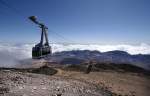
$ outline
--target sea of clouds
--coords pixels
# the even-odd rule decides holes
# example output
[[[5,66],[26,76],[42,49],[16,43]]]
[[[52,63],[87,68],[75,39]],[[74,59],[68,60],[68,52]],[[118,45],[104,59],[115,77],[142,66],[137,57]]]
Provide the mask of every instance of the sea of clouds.
[[[119,50],[128,52],[130,54],[150,54],[150,45],[147,44],[133,45],[122,44],[118,45],[107,45],[91,44],[51,44],[53,53],[56,52],[64,51],[79,50],[97,50],[101,52],[113,51],[114,50]],[[4,43],[0,43],[0,67],[3,66],[10,67],[15,65],[19,63],[18,61],[26,59],[30,59],[32,57],[31,52],[32,54],[32,46],[33,48],[34,44],[16,44]]]

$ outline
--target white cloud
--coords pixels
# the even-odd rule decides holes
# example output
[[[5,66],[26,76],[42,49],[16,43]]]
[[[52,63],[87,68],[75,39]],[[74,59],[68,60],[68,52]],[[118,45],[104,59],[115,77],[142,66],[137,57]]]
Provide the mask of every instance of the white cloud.
[[[146,44],[136,45],[106,45],[90,44],[85,44],[87,45],[83,44],[51,44],[52,46],[52,51],[55,52],[62,51],[79,50],[97,50],[103,52],[115,50],[120,50],[125,51],[131,54],[150,54],[150,45]],[[18,63],[19,60],[28,59],[26,58],[31,58],[32,48],[35,45],[33,44],[11,44],[1,43],[0,46],[0,66],[12,66]]]
[[[109,51],[118,50],[125,51],[131,54],[150,54],[150,45],[146,44],[134,45],[123,45],[125,44],[119,45],[107,45],[91,44],[81,44],[83,45],[79,44],[69,44],[65,45],[61,44],[52,44],[52,48],[53,52],[62,51],[78,50],[97,50],[101,52],[105,52]]]
[[[13,66],[17,64],[19,64],[19,60],[28,59],[26,58],[31,58],[31,50],[32,46],[28,44],[22,44],[24,45],[16,44],[10,44],[2,43],[4,44],[0,44],[0,66],[5,66],[9,67]]]

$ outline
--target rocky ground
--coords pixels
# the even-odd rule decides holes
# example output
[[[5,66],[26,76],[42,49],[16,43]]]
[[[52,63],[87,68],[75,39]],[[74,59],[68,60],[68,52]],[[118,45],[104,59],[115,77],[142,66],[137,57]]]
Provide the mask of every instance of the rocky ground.
[[[34,68],[17,69],[5,68],[0,68],[0,96],[150,96],[150,91],[149,93],[150,87],[150,75],[143,74],[139,73],[126,72],[111,70],[109,70],[93,71],[88,74],[85,74],[85,71],[81,69],[86,69],[86,67],[69,67],[64,65],[60,65],[54,66],[53,64],[48,66],[44,64],[40,64],[41,67],[39,69],[37,66]]]
[[[111,93],[103,90],[102,91],[101,87],[95,85],[91,83],[80,80],[68,78],[67,77],[58,75],[52,76],[41,74],[30,73],[13,71],[7,70],[1,70],[0,73],[0,96],[110,96]]]
[[[150,91],[149,93],[150,87],[150,76],[138,75],[140,74],[134,73],[120,73],[112,71],[93,72],[86,74],[82,72],[64,71],[61,70],[60,74],[59,72],[55,75],[63,75],[70,78],[85,81],[94,84],[103,88],[103,90],[106,90],[111,92],[111,96],[150,96]]]

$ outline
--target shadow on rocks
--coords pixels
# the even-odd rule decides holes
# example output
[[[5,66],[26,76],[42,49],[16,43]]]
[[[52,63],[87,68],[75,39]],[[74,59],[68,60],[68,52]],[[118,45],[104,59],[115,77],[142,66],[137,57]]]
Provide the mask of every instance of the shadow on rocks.
[[[53,75],[57,73],[57,72],[58,71],[53,68],[49,67],[45,65],[46,66],[43,66],[39,68],[33,69],[30,71],[31,73],[42,74],[49,75]]]

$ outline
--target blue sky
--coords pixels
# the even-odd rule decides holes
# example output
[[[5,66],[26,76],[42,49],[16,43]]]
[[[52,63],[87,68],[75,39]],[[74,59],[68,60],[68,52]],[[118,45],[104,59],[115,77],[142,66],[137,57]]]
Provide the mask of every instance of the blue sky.
[[[3,4],[0,0],[0,42],[27,43],[38,42],[40,39],[40,31],[38,27],[30,21],[28,19],[29,16],[33,15],[37,16],[39,20],[43,22],[48,26],[49,30],[49,41],[53,42],[84,43],[89,43],[112,44],[132,44],[149,43],[150,39],[150,0],[4,0],[8,5]],[[66,38],[65,40],[61,37],[56,35],[55,32]]]

